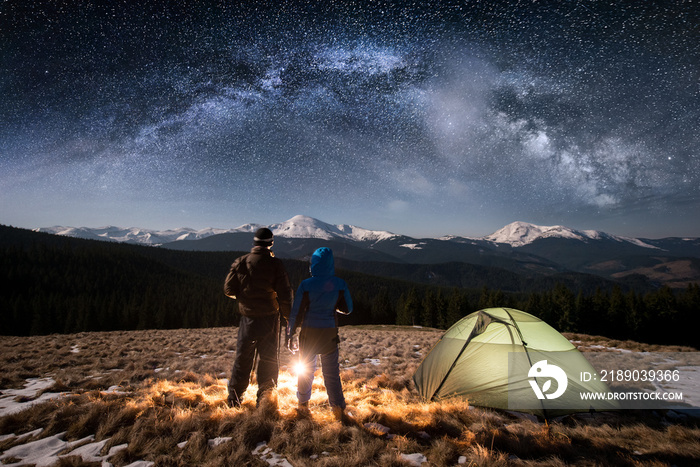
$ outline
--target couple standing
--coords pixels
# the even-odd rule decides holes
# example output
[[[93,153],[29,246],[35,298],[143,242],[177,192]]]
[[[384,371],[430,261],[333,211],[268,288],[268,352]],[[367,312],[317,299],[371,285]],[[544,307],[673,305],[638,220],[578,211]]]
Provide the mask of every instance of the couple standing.
[[[259,355],[257,374],[258,387],[257,400],[258,405],[277,384],[279,366],[278,357],[280,314],[286,321],[287,342],[291,342],[299,329],[299,349],[306,371],[299,373],[297,394],[300,411],[307,412],[317,360],[317,355],[321,355],[322,371],[328,397],[335,418],[342,421],[345,416],[345,401],[339,374],[338,351],[339,342],[336,311],[345,314],[352,312],[353,306],[346,282],[334,275],[334,262],[332,250],[324,247],[316,250],[311,257],[311,276],[300,284],[292,304],[292,291],[287,274],[282,263],[271,251],[274,236],[268,228],[261,228],[256,231],[252,251],[235,260],[225,282],[224,291],[227,296],[237,299],[241,316],[238,334],[236,354],[231,377],[228,384],[228,402],[231,407],[240,406],[242,395],[248,386],[256,351]]]

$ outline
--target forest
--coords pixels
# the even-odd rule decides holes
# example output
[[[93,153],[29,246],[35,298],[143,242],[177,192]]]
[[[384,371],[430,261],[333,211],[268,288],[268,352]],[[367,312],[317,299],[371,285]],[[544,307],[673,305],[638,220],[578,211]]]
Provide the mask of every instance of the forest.
[[[21,336],[96,331],[217,327],[238,325],[236,302],[223,295],[223,282],[230,265],[242,252],[192,252],[62,237],[0,225],[0,334]],[[641,290],[628,288],[621,284],[604,284],[594,290],[572,287],[571,283],[556,283],[547,290],[504,291],[496,284],[455,287],[442,287],[339,269],[336,274],[348,281],[355,306],[354,314],[341,318],[340,324],[400,324],[446,329],[462,317],[481,308],[501,306],[517,308],[539,317],[561,332],[569,331],[651,343],[699,346],[695,331],[700,323],[700,288],[697,283],[679,291],[664,287]],[[308,276],[308,263],[283,259],[293,288]]]

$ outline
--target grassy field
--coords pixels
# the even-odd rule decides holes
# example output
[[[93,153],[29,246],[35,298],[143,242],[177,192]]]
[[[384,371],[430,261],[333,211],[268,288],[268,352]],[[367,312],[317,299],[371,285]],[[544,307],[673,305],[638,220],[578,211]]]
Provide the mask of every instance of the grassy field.
[[[568,416],[546,424],[524,415],[471,407],[464,399],[437,403],[422,403],[412,385],[412,373],[443,332],[427,329],[373,326],[341,328],[341,376],[348,405],[356,422],[344,425],[333,420],[318,371],[311,401],[311,416],[300,416],[296,410],[296,379],[290,372],[293,358],[283,350],[276,402],[255,407],[255,383],[250,386],[240,410],[226,407],[226,384],[235,351],[236,328],[143,331],[21,337],[0,337],[0,390],[22,389],[30,379],[44,378],[42,389],[10,400],[22,411],[7,410],[0,419],[0,460],[6,464],[32,461],[20,454],[24,445],[37,452],[51,441],[58,447],[35,462],[68,466],[101,465],[102,460],[115,465],[167,465],[294,465],[344,466],[369,465],[550,465],[700,465],[700,431],[695,420],[674,420],[659,414],[643,412]],[[582,335],[566,335],[584,349],[588,347],[657,351],[683,351],[689,348],[651,346]]]

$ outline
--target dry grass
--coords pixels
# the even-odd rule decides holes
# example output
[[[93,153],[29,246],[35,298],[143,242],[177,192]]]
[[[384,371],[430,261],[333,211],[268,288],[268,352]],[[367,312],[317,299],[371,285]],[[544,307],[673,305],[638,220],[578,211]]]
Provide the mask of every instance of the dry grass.
[[[697,465],[700,461],[700,430],[696,425],[672,424],[660,417],[645,413],[567,417],[547,425],[512,414],[469,407],[467,401],[453,400],[440,403],[421,403],[410,380],[415,369],[442,332],[407,328],[357,328],[341,329],[341,376],[349,409],[358,423],[345,426],[333,420],[319,373],[314,382],[310,418],[296,412],[296,381],[286,369],[291,363],[290,354],[282,352],[282,368],[275,402],[254,408],[254,384],[245,396],[242,409],[226,408],[226,382],[235,350],[235,328],[218,329],[95,333],[22,338],[0,337],[1,388],[22,387],[27,378],[52,376],[57,383],[47,391],[65,391],[67,396],[0,418],[0,434],[21,434],[43,427],[42,437],[66,431],[66,439],[75,440],[94,434],[97,441],[109,439],[102,452],[128,442],[128,447],[109,459],[117,467],[138,460],[152,460],[157,465],[267,465],[254,450],[261,442],[294,465],[344,466],[367,465],[410,465],[400,454],[424,453],[429,465],[456,465],[460,460],[471,466],[528,465]],[[626,343],[579,335],[567,337],[581,341],[583,345],[604,345],[625,348]],[[0,452],[18,443],[14,437],[0,442]],[[61,465],[83,465],[78,459],[64,459]],[[230,437],[229,441],[214,446],[210,439]],[[106,392],[112,386],[120,386],[120,392]]]

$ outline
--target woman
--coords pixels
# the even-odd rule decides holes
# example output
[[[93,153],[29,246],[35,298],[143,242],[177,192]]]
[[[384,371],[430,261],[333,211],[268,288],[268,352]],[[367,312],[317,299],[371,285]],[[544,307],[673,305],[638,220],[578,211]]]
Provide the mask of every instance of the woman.
[[[322,373],[329,401],[335,418],[340,421],[347,421],[345,410],[346,406],[339,374],[338,353],[339,340],[336,313],[349,314],[353,309],[352,300],[346,282],[335,276],[333,254],[331,249],[323,247],[316,250],[312,255],[310,268],[312,276],[301,283],[296,293],[288,324],[287,333],[288,342],[293,342],[292,336],[300,329],[299,340],[300,361],[304,364],[304,371],[299,372],[297,394],[300,411],[307,412],[317,360],[317,355],[321,354]]]

